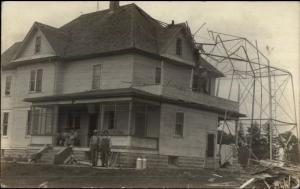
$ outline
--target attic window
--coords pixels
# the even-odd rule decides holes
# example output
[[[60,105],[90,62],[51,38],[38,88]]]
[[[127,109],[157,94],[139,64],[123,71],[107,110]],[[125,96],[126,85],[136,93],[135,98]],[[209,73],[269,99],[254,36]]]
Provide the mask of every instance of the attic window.
[[[36,36],[35,49],[35,53],[39,53],[41,48],[41,38],[39,35],[37,38]]]
[[[177,55],[181,56],[182,54],[182,41],[179,37],[176,42],[176,55]]]

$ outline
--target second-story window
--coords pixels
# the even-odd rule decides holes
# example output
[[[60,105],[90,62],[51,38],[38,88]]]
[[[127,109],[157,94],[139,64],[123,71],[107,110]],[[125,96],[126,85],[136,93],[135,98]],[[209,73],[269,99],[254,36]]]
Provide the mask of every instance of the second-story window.
[[[36,36],[35,47],[35,53],[39,53],[41,49],[41,38],[39,35],[37,38]]]
[[[161,82],[161,68],[159,67],[157,67],[155,73],[155,84],[160,84]]]
[[[182,54],[182,41],[179,37],[176,41],[176,55],[177,55],[181,56]]]
[[[35,85],[36,71],[34,70],[32,70],[30,74],[30,80],[29,87],[29,91],[35,91]]]
[[[192,90],[196,92],[200,92],[200,90],[199,87],[200,89],[199,84],[199,78],[197,74],[195,74],[193,75],[192,86]]]
[[[101,65],[94,65],[93,68],[93,73],[92,88],[94,89],[98,89],[100,88],[101,76]]]
[[[42,82],[43,70],[42,69],[38,69],[37,71],[36,78],[36,91],[39,92],[42,90]]]
[[[184,113],[182,112],[176,112],[176,117],[175,132],[175,136],[179,136],[182,137],[183,135],[184,119]]]
[[[41,92],[42,90],[42,84],[43,70],[41,69],[37,69],[39,70],[32,70],[30,73],[30,74],[29,91],[32,92]]]
[[[7,96],[11,94],[11,86],[12,76],[8,76],[6,77],[5,90],[5,95]]]

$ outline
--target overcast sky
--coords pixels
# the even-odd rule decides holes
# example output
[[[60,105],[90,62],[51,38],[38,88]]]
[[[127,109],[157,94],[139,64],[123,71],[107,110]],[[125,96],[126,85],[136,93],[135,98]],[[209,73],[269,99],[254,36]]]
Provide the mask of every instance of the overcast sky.
[[[135,3],[150,15],[156,19],[169,23],[174,19],[175,23],[188,21],[192,32],[198,29],[203,23],[207,23],[200,33],[204,37],[204,31],[207,29],[246,37],[252,41],[257,40],[262,51],[269,56],[272,65],[289,70],[293,74],[298,100],[299,93],[300,45],[300,2],[207,2],[203,1],[199,2],[175,2],[170,1],[162,2],[137,2]],[[33,23],[36,21],[50,25],[55,27],[59,27],[82,14],[93,12],[97,10],[97,2],[57,2],[7,2],[2,2],[2,18],[1,53],[15,42],[23,40]],[[99,10],[107,9],[109,3],[105,1],[99,1]],[[267,45],[273,49],[269,55],[266,51]],[[128,1],[120,2],[121,5],[132,3]]]

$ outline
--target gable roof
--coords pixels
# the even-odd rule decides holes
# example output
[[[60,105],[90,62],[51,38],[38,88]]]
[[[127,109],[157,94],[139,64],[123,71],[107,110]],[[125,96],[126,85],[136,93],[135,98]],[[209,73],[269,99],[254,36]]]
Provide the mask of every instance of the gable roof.
[[[12,60],[16,53],[19,49],[22,43],[23,42],[17,42],[15,43],[5,51],[2,53],[1,58],[1,66],[5,66],[10,63],[11,59]]]
[[[88,56],[133,49],[137,49],[147,53],[159,56],[161,51],[174,37],[177,33],[183,29],[188,32],[186,24],[182,23],[171,25],[164,27],[161,23],[150,16],[135,4],[129,4],[115,9],[114,11],[108,9],[82,15],[59,28],[52,27],[38,22],[35,22],[21,44],[15,51],[15,57],[20,53],[34,31],[35,29],[39,29],[43,33],[58,57],[64,59],[71,59]],[[8,59],[6,58],[3,65],[8,64],[13,58]]]
[[[130,4],[128,5],[119,7],[119,8],[113,11],[109,10],[105,10],[83,15],[63,26],[59,29],[70,35],[70,40],[64,54],[65,58],[90,54],[95,54],[134,48],[135,48],[154,54],[158,54],[157,31],[165,29],[161,25],[148,15],[141,9],[134,4]]]

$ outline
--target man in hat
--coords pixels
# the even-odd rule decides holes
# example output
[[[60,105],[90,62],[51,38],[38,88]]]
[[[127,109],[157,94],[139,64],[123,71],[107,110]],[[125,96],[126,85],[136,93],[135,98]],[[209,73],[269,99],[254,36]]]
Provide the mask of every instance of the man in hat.
[[[98,151],[100,142],[99,138],[97,134],[99,133],[97,132],[99,131],[95,130],[94,129],[93,134],[90,139],[89,148],[90,146],[91,162],[93,167],[97,165],[98,157]]]
[[[101,148],[100,146],[101,154],[101,158],[102,166],[104,167],[106,167],[110,166],[108,164],[108,160],[110,155],[112,143],[111,142],[111,138],[110,140],[109,134],[107,130],[106,130],[104,131],[103,132],[103,136],[101,140]]]

